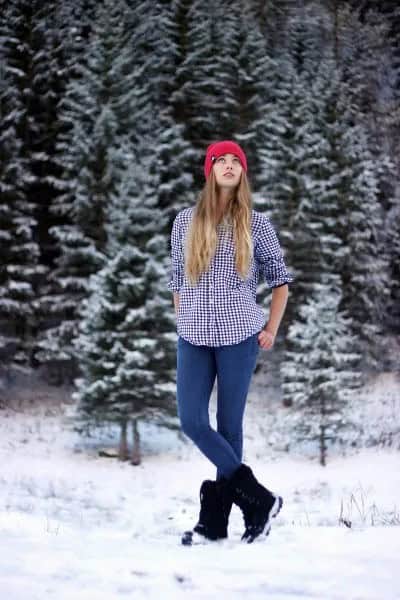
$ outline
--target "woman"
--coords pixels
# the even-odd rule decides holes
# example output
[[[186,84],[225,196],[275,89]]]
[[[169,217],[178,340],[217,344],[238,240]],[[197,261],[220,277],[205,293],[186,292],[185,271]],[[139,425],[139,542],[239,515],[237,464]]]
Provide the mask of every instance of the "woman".
[[[183,533],[182,544],[192,544],[194,532],[207,539],[216,540],[227,537],[227,528],[232,502],[238,505],[243,513],[245,528],[242,539],[249,543],[262,533],[269,534],[271,519],[277,515],[283,503],[282,497],[269,491],[257,481],[249,466],[242,463],[242,424],[248,390],[260,347],[266,350],[272,348],[287,303],[288,285],[294,278],[287,271],[277,236],[267,216],[252,209],[252,201],[247,175],[247,160],[243,149],[235,142],[229,140],[214,143],[208,146],[204,163],[205,185],[195,206],[184,209],[177,214],[172,227],[171,240],[172,275],[167,287],[174,292],[174,303],[177,316],[177,403],[182,430],[217,468],[216,481],[206,480],[200,486],[200,513],[198,522],[192,531]],[[256,289],[260,272],[273,290],[269,319],[265,322],[263,311],[256,303]],[[209,426],[209,401],[217,377],[217,432]]]

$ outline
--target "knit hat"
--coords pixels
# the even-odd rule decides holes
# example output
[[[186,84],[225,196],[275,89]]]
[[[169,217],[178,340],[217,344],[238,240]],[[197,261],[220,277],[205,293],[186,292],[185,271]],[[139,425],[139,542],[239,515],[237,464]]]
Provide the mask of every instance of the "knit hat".
[[[207,149],[206,154],[204,165],[204,170],[205,178],[207,179],[211,171],[214,161],[221,156],[227,153],[231,153],[235,155],[239,158],[243,168],[247,173],[247,161],[245,153],[239,145],[233,141],[229,140],[224,140],[226,141],[215,142],[209,145]]]

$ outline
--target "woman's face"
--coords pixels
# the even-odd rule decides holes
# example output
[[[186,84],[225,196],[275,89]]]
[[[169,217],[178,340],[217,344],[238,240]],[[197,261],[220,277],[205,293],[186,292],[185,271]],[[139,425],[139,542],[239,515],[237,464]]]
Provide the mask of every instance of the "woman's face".
[[[217,183],[221,187],[229,189],[235,188],[239,183],[242,171],[242,166],[239,159],[236,155],[229,153],[222,155],[214,161],[213,167]]]

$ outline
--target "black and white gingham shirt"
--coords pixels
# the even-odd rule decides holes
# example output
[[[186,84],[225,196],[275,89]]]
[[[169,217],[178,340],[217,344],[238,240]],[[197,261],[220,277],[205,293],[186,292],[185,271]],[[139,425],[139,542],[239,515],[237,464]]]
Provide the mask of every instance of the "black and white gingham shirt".
[[[256,302],[256,292],[259,274],[263,275],[270,288],[277,287],[293,281],[293,276],[287,271],[279,241],[268,217],[264,214],[253,210],[251,231],[253,240],[254,257],[251,261],[248,277],[242,280],[235,267],[233,228],[231,223],[224,221],[217,226],[219,244],[207,272],[202,273],[196,286],[191,286],[186,278],[184,271],[184,239],[194,211],[194,206],[182,210],[176,215],[171,232],[171,277],[167,285],[168,289],[179,293],[179,305],[177,317],[177,334],[195,345],[220,346],[238,343],[261,330],[265,325],[267,320],[262,309]]]

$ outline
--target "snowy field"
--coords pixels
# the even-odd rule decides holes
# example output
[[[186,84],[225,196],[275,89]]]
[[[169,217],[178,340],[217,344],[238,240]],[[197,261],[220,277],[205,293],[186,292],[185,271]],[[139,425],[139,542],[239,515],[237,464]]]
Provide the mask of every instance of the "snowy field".
[[[180,544],[180,533],[195,524],[198,514],[198,490],[202,479],[213,477],[216,472],[191,443],[173,432],[159,433],[154,429],[143,430],[143,462],[139,467],[98,456],[98,449],[112,444],[111,434],[103,431],[101,439],[83,438],[71,429],[66,418],[67,403],[14,410],[4,405],[0,413],[0,533],[1,537],[0,578],[1,598],[5,600],[56,600],[171,599],[235,598],[283,600],[311,599],[328,600],[400,600],[400,451],[368,448],[345,457],[339,455],[328,457],[328,465],[324,469],[314,459],[277,450],[271,440],[277,435],[268,428],[279,416],[279,409],[273,411],[262,393],[252,387],[245,418],[245,459],[260,480],[285,498],[282,511],[274,521],[270,536],[250,544],[239,542],[243,529],[241,513],[235,506],[231,513],[229,539],[200,546],[185,547]],[[379,393],[398,397],[400,389],[390,376],[385,385],[374,387],[374,407],[385,404]],[[352,522],[350,528],[343,524],[341,518]]]

